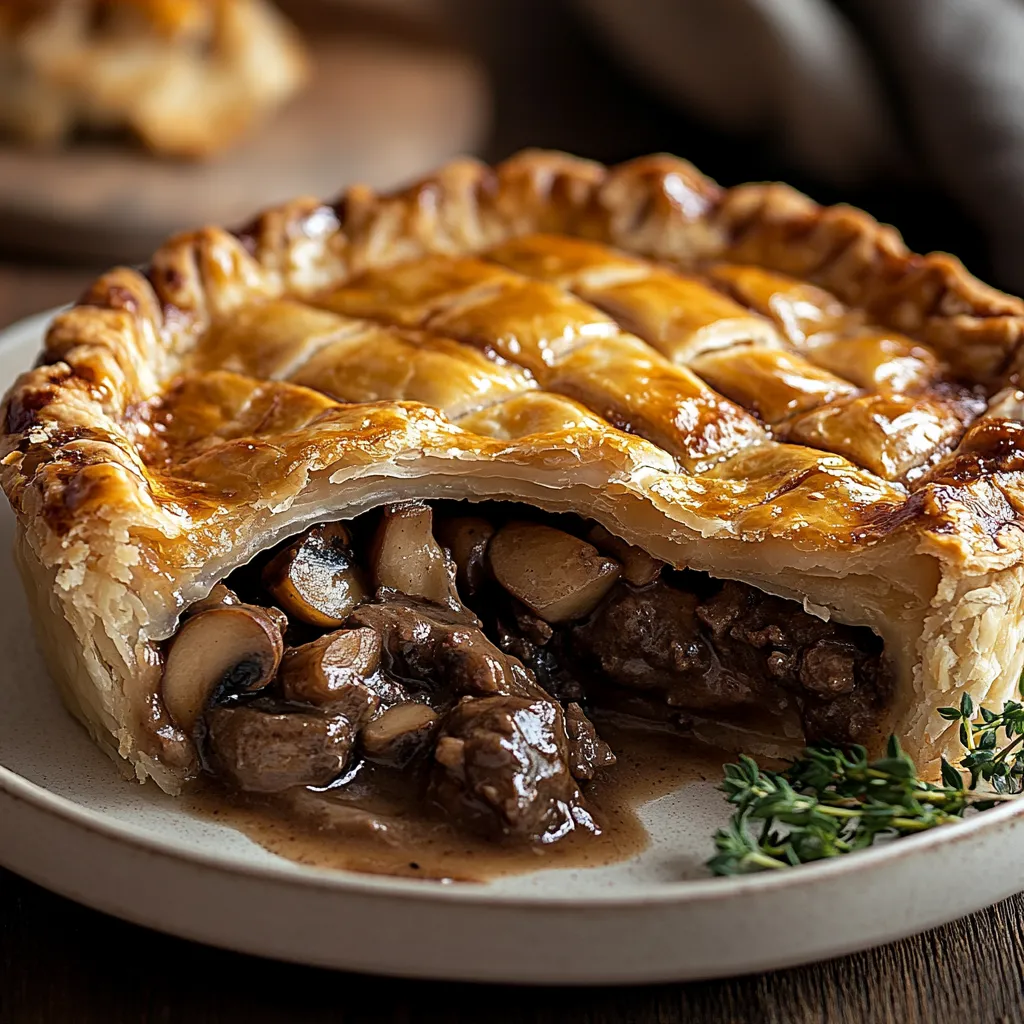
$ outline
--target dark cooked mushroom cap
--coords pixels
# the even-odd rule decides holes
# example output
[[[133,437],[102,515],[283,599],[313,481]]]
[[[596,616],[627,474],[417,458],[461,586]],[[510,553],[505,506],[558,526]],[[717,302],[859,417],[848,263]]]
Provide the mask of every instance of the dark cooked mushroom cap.
[[[187,733],[192,732],[198,719],[211,701],[223,693],[253,692],[266,686],[274,677],[283,654],[283,638],[278,624],[268,610],[247,604],[227,604],[204,609],[184,622],[171,642],[166,657],[161,691],[164,704],[174,723]]]
[[[287,613],[313,626],[328,629],[340,626],[355,607],[367,597],[368,591],[363,573],[356,563],[351,551],[351,535],[343,524],[336,522],[314,526],[276,555],[265,567],[262,579],[269,592]]]

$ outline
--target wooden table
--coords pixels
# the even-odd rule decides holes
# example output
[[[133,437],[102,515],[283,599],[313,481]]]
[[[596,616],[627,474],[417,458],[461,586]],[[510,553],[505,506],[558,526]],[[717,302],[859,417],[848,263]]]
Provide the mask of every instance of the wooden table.
[[[1024,895],[975,916],[902,943],[821,965],[728,981],[613,990],[535,990],[372,979],[273,963],[191,944],[124,923],[76,905],[0,869],[0,1023],[5,1024],[219,1024],[317,1024],[321,1022],[396,1024],[471,1024],[535,1021],[547,1024],[811,1024],[816,1021],[849,1024],[991,1024],[1024,1021]],[[91,281],[93,271],[0,263],[0,328],[27,314],[73,299]]]
[[[726,981],[634,988],[572,990],[509,988],[374,979],[273,963],[190,944],[123,923],[74,905],[0,870],[0,1019],[6,1024],[369,1024],[673,1024],[1007,1024],[1022,1020],[1021,945],[1024,906],[1019,897],[966,920],[906,942],[818,966]]]

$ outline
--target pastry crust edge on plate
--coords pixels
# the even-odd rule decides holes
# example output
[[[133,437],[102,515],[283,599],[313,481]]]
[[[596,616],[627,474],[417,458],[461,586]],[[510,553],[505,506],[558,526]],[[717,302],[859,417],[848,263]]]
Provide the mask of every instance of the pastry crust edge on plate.
[[[754,263],[825,287],[878,322],[930,343],[962,374],[994,394],[987,416],[1016,422],[1024,405],[1014,371],[1024,330],[1024,303],[976,281],[952,256],[911,254],[894,230],[847,206],[824,208],[784,185],[754,184],[723,190],[679,158],[652,155],[612,168],[557,153],[527,151],[494,168],[462,159],[393,195],[353,186],[334,205],[304,198],[271,210],[237,233],[210,227],[174,238],[157,252],[148,271],[111,270],[51,326],[39,365],[18,378],[4,401],[0,480],[17,516],[16,553],[45,656],[70,709],[128,773],[173,793],[197,770],[193,744],[169,722],[159,700],[160,640],[172,634],[181,611],[254,553],[314,522],[406,498],[506,498],[588,516],[660,558],[745,582],[805,602],[806,608],[879,630],[897,667],[898,691],[890,723],[919,762],[931,767],[957,736],[933,711],[966,692],[995,704],[1013,693],[1024,659],[1021,479],[1016,448],[972,459],[953,452],[924,485],[893,500],[874,499],[859,518],[848,509],[821,521],[791,511],[758,530],[743,529],[743,486],[678,475],[667,453],[639,438],[603,426],[503,441],[468,434],[425,405],[389,402],[339,408],[316,436],[248,446],[237,474],[252,490],[224,509],[142,463],[131,434],[137,409],[170,381],[210,322],[255,299],[316,293],[364,271],[433,253],[470,255],[516,235],[539,231],[581,235],[659,260],[687,262],[711,257]],[[790,754],[800,738],[760,736],[698,723],[698,734],[756,754]],[[726,512],[701,513],[711,486],[730,499]]]

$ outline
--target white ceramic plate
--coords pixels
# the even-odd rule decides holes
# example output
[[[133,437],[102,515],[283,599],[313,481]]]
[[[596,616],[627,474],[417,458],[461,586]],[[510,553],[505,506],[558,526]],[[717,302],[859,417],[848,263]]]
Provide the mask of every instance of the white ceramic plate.
[[[311,869],[274,856],[235,831],[191,815],[153,787],[126,783],[63,710],[34,648],[28,615],[10,557],[12,517],[5,501],[0,516],[0,850],[0,863],[48,888],[111,914],[178,935],[246,952],[330,967],[423,977],[542,983],[620,983],[691,979],[766,970],[854,951],[943,923],[1024,889],[1024,803],[1002,806],[970,821],[829,863],[738,879],[701,878],[714,827],[725,818],[723,800],[710,783],[692,783],[643,807],[640,813],[654,840],[644,853],[628,862],[604,868],[545,871],[479,885],[444,885]],[[0,337],[0,380],[5,385],[36,356],[46,316],[16,324]]]

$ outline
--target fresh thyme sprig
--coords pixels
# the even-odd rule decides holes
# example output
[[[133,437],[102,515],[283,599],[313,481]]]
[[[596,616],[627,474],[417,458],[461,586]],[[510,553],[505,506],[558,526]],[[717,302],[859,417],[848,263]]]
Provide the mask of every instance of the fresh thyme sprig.
[[[960,721],[959,739],[968,753],[959,761],[959,767],[969,774],[968,789],[973,790],[983,781],[991,786],[995,793],[1017,795],[1024,790],[1024,705],[1017,701],[1006,701],[1000,714],[983,707],[978,709],[981,721],[975,721],[975,707],[970,695],[964,694],[958,707],[945,707],[938,709],[938,714],[947,721]],[[944,760],[942,766],[943,781],[950,786],[963,786],[963,775]],[[1000,730],[1008,741],[1000,749],[998,742]]]
[[[911,757],[903,751],[895,736],[890,738],[885,756],[871,762],[864,747],[855,745],[845,749],[828,745],[812,745],[782,772],[764,770],[748,755],[724,767],[725,776],[721,788],[736,809],[728,825],[715,834],[716,855],[707,863],[714,874],[729,875],[781,868],[837,856],[870,846],[880,837],[890,838],[908,835],[961,819],[966,809],[984,810],[1024,792],[1024,703],[1008,700],[1000,713],[980,707],[976,716],[974,701],[965,693],[958,708],[939,708],[941,718],[960,722],[960,740],[966,751],[957,768],[943,759],[941,786],[922,780]],[[983,782],[989,790],[976,791]]]

